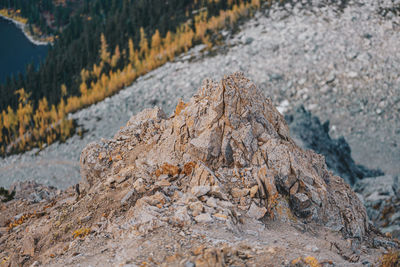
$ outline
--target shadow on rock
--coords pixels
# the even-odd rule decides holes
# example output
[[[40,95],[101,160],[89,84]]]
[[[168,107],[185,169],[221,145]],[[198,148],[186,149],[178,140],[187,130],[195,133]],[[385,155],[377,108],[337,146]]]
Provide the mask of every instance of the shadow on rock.
[[[329,121],[322,124],[321,123],[318,117],[314,116],[302,106],[301,106],[289,112],[285,117],[290,129],[293,138],[303,149],[312,149],[317,153],[325,156],[326,163],[329,169],[349,183],[349,184],[354,185],[359,180],[366,177],[374,177],[383,175],[382,170],[371,170],[361,165],[356,164],[351,156],[351,148],[343,137],[336,139],[332,139],[329,134]]]

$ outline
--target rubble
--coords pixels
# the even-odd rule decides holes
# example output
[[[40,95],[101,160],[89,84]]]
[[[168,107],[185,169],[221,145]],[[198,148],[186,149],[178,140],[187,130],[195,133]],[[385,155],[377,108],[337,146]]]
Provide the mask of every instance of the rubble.
[[[389,175],[371,178],[367,178],[357,182],[354,186],[355,193],[358,193],[360,198],[366,207],[369,219],[373,222],[376,227],[380,229],[383,233],[388,234],[395,238],[400,239],[400,189],[398,177],[399,176]]]

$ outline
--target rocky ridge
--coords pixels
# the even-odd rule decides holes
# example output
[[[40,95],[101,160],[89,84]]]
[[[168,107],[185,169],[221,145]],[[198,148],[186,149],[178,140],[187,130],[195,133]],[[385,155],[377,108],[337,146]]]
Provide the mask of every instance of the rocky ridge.
[[[295,144],[290,136],[288,127],[283,117],[257,87],[239,72],[224,78],[220,83],[207,80],[187,104],[180,101],[170,118],[159,108],[145,110],[132,117],[124,127],[111,139],[91,143],[83,150],[80,159],[82,180],[79,185],[58,193],[57,197],[37,203],[15,200],[1,207],[3,217],[0,225],[9,224],[1,228],[0,257],[6,266],[29,265],[66,266],[80,264],[142,266],[225,266],[229,265],[278,266],[359,266],[363,264],[377,264],[381,254],[391,248],[398,248],[398,243],[382,236],[369,225],[365,207],[344,180],[328,171],[323,157],[310,150],[304,150]],[[5,220],[13,216],[14,220]]]
[[[79,182],[79,153],[89,143],[102,138],[112,138],[114,130],[122,126],[133,115],[146,108],[158,105],[170,115],[179,99],[188,100],[200,85],[200,81],[207,77],[219,80],[225,72],[242,71],[270,96],[273,103],[285,111],[302,104],[322,121],[330,120],[329,134],[336,139],[342,134],[349,143],[355,163],[374,169],[379,168],[389,175],[399,175],[399,145],[400,141],[399,124],[399,84],[400,55],[398,50],[400,18],[394,13],[399,1],[368,1],[340,1],[346,4],[338,5],[331,1],[292,1],[286,5],[277,5],[256,14],[255,18],[244,24],[236,35],[221,31],[227,42],[209,53],[199,45],[175,61],[149,73],[115,96],[71,116],[87,131],[82,139],[76,135],[64,144],[54,144],[41,151],[34,151],[0,160],[0,186],[8,187],[16,180],[32,180],[49,185],[65,188]]]

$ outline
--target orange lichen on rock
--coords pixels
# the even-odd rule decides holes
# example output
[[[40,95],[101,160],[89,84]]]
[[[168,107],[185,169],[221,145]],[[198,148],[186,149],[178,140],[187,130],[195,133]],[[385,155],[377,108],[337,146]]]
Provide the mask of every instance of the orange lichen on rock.
[[[321,265],[316,258],[311,256],[309,256],[302,258],[303,257],[299,257],[293,260],[292,259],[291,265],[294,266],[304,266],[304,265],[312,267],[321,267]]]
[[[4,263],[4,265],[8,262],[9,258],[10,257],[5,257],[1,259],[0,264],[1,265],[3,265]]]
[[[104,152],[100,152],[98,156],[98,159],[101,160],[105,158],[106,158],[106,154]]]
[[[87,236],[91,231],[91,229],[87,228],[80,228],[82,229],[75,230],[73,233],[73,237],[74,239],[79,238],[83,238]]]
[[[19,219],[15,220],[8,225],[9,230],[13,229],[13,228],[18,226],[22,224],[28,219],[34,216],[35,216],[36,211],[34,214],[26,214],[22,215]]]
[[[400,266],[400,250],[390,250],[382,256],[380,260],[381,267],[389,267]]]
[[[163,174],[169,175],[170,176],[174,176],[179,174],[180,170],[178,166],[174,166],[174,165],[168,163],[164,163],[160,168],[156,170],[155,175],[158,177]]]
[[[181,173],[183,173],[187,176],[191,175],[193,171],[195,166],[196,166],[196,163],[194,162],[189,162],[185,164],[184,163],[183,169]]]
[[[187,104],[186,104],[181,100],[183,99],[179,99],[179,101],[176,107],[175,112],[175,116],[178,116],[180,114],[182,110],[186,108]]]

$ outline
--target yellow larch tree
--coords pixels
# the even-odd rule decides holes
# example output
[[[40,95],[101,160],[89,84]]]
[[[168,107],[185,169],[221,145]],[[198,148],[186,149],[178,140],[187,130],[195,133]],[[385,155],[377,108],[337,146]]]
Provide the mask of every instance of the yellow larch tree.
[[[48,129],[50,122],[49,123],[50,118],[48,102],[46,98],[44,97],[43,99],[39,100],[38,108],[37,108],[33,118],[34,119],[35,127],[36,131],[37,129],[37,133],[35,136],[36,140],[39,140],[45,137],[46,131]]]
[[[160,34],[158,30],[158,28],[153,35],[152,37],[151,44],[151,49],[156,51],[157,52],[159,51],[161,44],[161,39]]]
[[[29,131],[29,125],[31,121],[33,111],[33,107],[32,106],[31,101],[29,101],[30,94],[26,93],[24,89],[25,88],[22,88],[18,90],[14,93],[19,95],[19,99],[18,108],[16,112],[16,114],[17,120],[19,125],[18,130],[20,141],[20,149],[23,149],[25,147],[26,139],[25,133]],[[29,133],[27,136],[29,137]]]
[[[0,114],[0,147],[2,146],[3,138],[3,125],[2,114]]]
[[[173,37],[170,31],[168,31],[163,41],[164,45],[164,51],[165,51],[167,56],[170,62],[171,61],[174,59],[174,48],[172,47],[173,45]]]
[[[119,45],[117,45],[115,49],[115,51],[112,57],[111,62],[111,67],[114,68],[116,67],[121,57],[120,48],[119,50]]]

